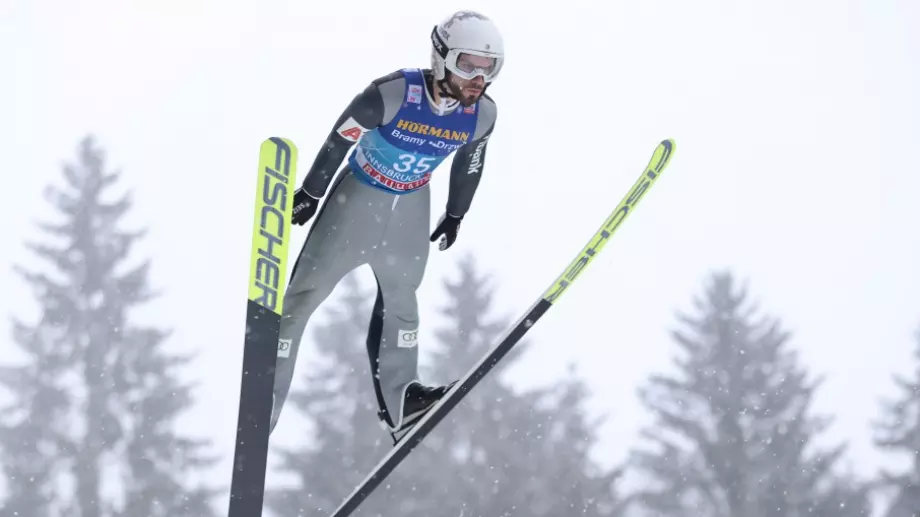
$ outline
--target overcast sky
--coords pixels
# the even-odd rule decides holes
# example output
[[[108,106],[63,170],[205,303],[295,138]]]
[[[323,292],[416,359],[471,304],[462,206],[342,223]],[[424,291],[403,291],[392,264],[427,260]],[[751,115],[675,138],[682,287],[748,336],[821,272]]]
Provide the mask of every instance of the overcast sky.
[[[10,271],[13,262],[30,260],[20,246],[47,212],[40,189],[60,179],[60,163],[72,159],[80,137],[95,133],[138,201],[129,222],[151,228],[141,252],[154,257],[152,281],[164,294],[144,317],[175,328],[174,346],[198,351],[199,408],[184,420],[195,434],[211,437],[230,461],[236,418],[255,168],[259,142],[270,134],[292,138],[300,148],[303,173],[341,110],[371,80],[401,67],[428,66],[430,26],[457,8],[477,8],[495,19],[505,35],[508,62],[491,92],[500,110],[481,186],[455,246],[445,253],[433,249],[421,296],[421,350],[432,338],[442,279],[454,273],[455,259],[470,251],[498,282],[498,305],[511,317],[525,310],[571,260],[634,181],[660,139],[675,138],[678,147],[670,167],[608,247],[557,306],[531,331],[535,345],[516,373],[523,387],[554,380],[572,360],[596,393],[592,409],[611,414],[600,456],[608,463],[621,460],[646,419],[634,391],[650,372],[668,369],[675,348],[668,336],[675,310],[687,309],[711,269],[729,267],[746,280],[765,311],[783,318],[810,369],[829,378],[820,392],[817,409],[837,417],[830,439],[850,439],[853,467],[866,474],[889,461],[871,448],[869,421],[877,416],[879,397],[892,394],[891,372],[909,372],[913,333],[920,323],[920,220],[917,142],[920,137],[919,3],[908,0],[827,0],[762,2],[730,0],[571,1],[520,10],[513,1],[415,2],[356,0],[347,2],[231,1],[0,0],[0,153],[5,171],[0,197],[3,261],[0,265],[0,313],[31,317],[29,293]],[[434,176],[432,220],[440,216],[448,186],[448,164]],[[295,418],[281,420],[277,439],[290,444],[298,439]],[[229,463],[223,463],[212,481],[229,483]],[[0,339],[0,357],[12,349]],[[307,231],[299,227],[295,251]],[[298,376],[310,357],[300,357]]]

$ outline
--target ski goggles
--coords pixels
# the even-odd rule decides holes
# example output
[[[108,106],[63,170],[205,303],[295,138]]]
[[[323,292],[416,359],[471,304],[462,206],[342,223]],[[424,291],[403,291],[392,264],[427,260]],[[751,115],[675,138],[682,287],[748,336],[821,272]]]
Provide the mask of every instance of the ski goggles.
[[[445,61],[446,68],[456,75],[464,79],[469,80],[481,75],[486,82],[491,82],[497,76],[502,64],[501,58],[494,55],[472,51],[456,49],[448,52]]]
[[[446,44],[439,34],[435,26],[431,33],[431,39],[436,52],[445,63],[445,68],[463,79],[470,80],[482,74],[486,82],[491,82],[496,78],[503,64],[503,56],[492,53],[468,49],[448,49]]]

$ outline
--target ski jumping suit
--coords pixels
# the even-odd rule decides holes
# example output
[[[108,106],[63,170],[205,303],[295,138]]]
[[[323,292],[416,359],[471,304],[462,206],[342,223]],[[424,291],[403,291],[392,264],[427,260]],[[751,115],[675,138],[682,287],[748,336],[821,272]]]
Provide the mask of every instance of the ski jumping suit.
[[[371,265],[379,287],[368,330],[367,349],[381,416],[392,429],[401,421],[401,403],[407,383],[417,379],[419,318],[416,291],[422,280],[429,252],[430,192],[428,183],[435,168],[454,151],[446,213],[462,218],[469,209],[483,169],[487,143],[498,113],[494,101],[485,95],[472,107],[457,106],[452,112],[440,116],[431,109],[431,95],[425,82],[430,82],[430,70],[406,69],[378,78],[356,97],[341,115],[302,183],[306,193],[320,200],[331,183],[332,187],[316,217],[294,266],[284,302],[277,362],[272,423],[274,427],[292,380],[297,355],[308,320],[346,274],[365,263]],[[335,172],[353,144],[358,143],[334,181]]]

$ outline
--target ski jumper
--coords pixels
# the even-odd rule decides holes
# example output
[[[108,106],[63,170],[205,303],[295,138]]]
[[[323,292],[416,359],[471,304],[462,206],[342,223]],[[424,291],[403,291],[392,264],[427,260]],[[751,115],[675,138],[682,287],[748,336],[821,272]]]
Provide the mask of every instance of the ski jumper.
[[[342,113],[302,183],[308,194],[321,199],[331,185],[323,205],[319,208],[302,249],[295,262],[285,296],[277,362],[272,419],[273,427],[290,387],[304,330],[311,316],[345,275],[361,265],[370,264],[377,282],[377,294],[368,329],[367,351],[381,415],[391,427],[397,425],[404,387],[418,377],[418,340],[419,318],[416,292],[423,278],[429,253],[430,191],[428,184],[436,167],[454,152],[446,211],[461,218],[468,211],[481,176],[488,141],[498,113],[494,101],[485,94],[476,105],[439,115],[432,111],[426,80],[429,70],[407,69],[376,79]],[[356,142],[345,166],[336,174],[336,170]]]

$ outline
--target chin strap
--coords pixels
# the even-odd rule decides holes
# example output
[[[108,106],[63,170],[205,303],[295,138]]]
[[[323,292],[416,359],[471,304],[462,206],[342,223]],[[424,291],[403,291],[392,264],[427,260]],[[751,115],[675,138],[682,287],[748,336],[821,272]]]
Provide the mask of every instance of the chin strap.
[[[436,102],[428,87],[425,89],[426,95],[433,110],[434,110],[440,115],[446,114],[459,106],[459,100],[453,97],[446,86],[444,79],[439,81],[433,81],[434,87],[438,88],[438,92],[440,97],[440,101]]]
[[[446,79],[442,79],[444,80],[437,81],[436,84],[438,88],[440,96],[443,97],[453,98],[453,97],[446,85]]]

